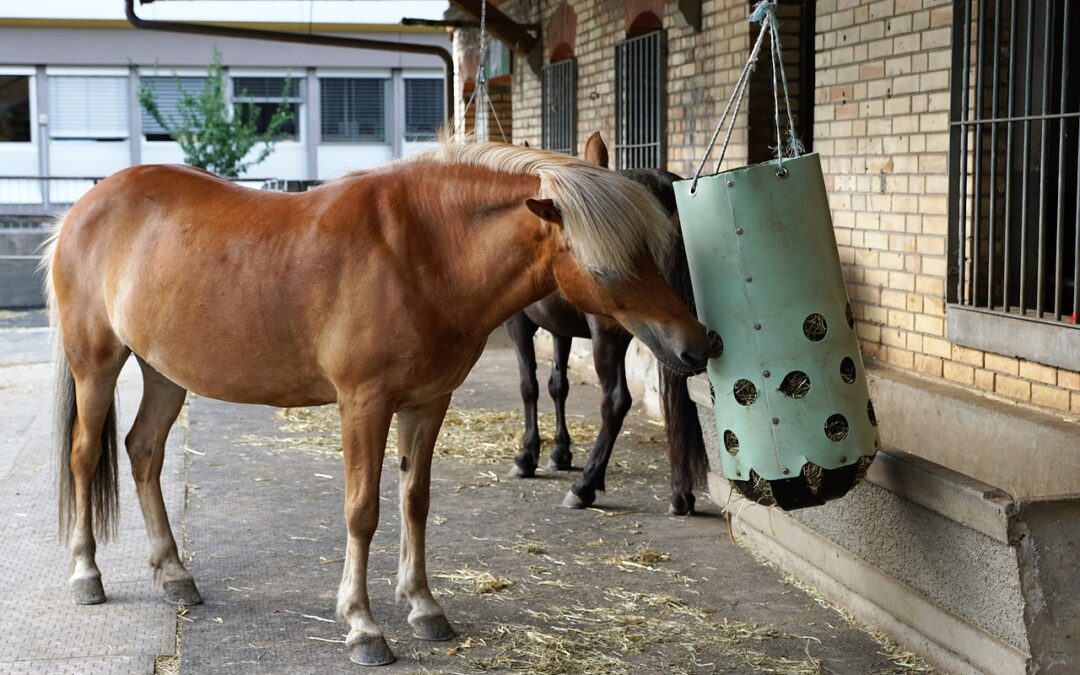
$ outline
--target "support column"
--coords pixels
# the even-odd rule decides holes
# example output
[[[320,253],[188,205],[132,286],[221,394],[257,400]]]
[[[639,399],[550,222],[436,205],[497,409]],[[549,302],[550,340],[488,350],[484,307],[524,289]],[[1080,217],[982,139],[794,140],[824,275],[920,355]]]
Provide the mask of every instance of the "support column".
[[[37,115],[36,126],[36,137],[38,145],[38,175],[44,177],[50,176],[49,147],[48,82],[45,65],[38,65],[35,69],[35,74],[34,78]],[[47,212],[51,207],[51,201],[49,191],[49,184],[48,180],[42,180],[41,190],[43,206]]]
[[[388,132],[392,149],[392,158],[397,159],[403,156],[403,150],[405,130],[405,97],[403,71],[398,67],[391,70],[391,88]]]
[[[318,169],[318,149],[321,142],[321,91],[315,67],[308,67],[306,75],[306,107],[307,111],[306,120],[306,133],[304,137],[306,144],[306,179],[311,180],[319,180]]]
[[[129,142],[130,164],[133,166],[141,164],[141,148],[142,138],[141,115],[141,107],[138,96],[140,83],[137,67],[131,66],[129,70],[128,85],[129,133]]]

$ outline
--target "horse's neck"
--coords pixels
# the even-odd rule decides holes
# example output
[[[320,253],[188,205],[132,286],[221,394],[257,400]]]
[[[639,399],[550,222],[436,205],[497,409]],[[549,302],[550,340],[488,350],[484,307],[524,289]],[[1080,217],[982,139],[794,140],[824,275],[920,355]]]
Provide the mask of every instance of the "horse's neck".
[[[470,314],[477,328],[486,335],[515,313],[556,289],[556,284],[552,269],[552,258],[555,248],[551,239],[541,234],[541,223],[523,207],[509,210],[504,217],[494,218],[466,232],[462,256],[457,268]]]

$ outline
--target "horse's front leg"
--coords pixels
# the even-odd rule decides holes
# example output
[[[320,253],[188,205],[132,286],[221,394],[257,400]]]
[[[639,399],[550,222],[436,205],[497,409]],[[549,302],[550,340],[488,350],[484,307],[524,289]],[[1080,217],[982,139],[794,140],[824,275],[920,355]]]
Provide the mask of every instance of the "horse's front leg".
[[[631,335],[619,327],[591,321],[594,363],[602,391],[601,419],[602,426],[587,460],[582,475],[572,486],[563,500],[563,506],[569,508],[586,508],[594,503],[597,491],[604,491],[607,466],[617,437],[620,432],[624,419],[632,404],[632,398],[627,385],[625,370],[625,355],[631,340]]]
[[[553,400],[556,418],[556,430],[554,436],[555,446],[549,458],[548,469],[566,471],[572,468],[571,438],[568,432],[565,415],[566,402],[569,392],[568,364],[573,338],[568,336],[553,335],[553,363],[548,385],[549,393]]]
[[[351,660],[362,665],[381,665],[393,662],[396,658],[385,641],[382,630],[371,615],[367,585],[367,570],[370,542],[377,527],[379,514],[379,486],[387,436],[393,412],[383,401],[345,392],[339,395],[345,475],[345,497],[344,512],[348,534],[342,581],[339,588],[337,603],[337,615],[349,624],[350,630],[346,640]]]
[[[521,450],[509,472],[510,477],[526,478],[533,477],[539,462],[539,454],[541,442],[537,421],[537,406],[539,391],[536,373],[537,368],[533,338],[538,328],[523,312],[519,312],[503,323],[513,344],[518,361],[520,380],[520,389],[523,405],[525,428]]]
[[[407,599],[412,607],[408,619],[416,638],[439,641],[454,639],[456,635],[445,616],[444,610],[433,597],[428,585],[425,551],[425,531],[430,499],[430,472],[434,445],[450,400],[449,395],[424,406],[398,414],[398,432],[400,507],[402,520],[399,569],[396,593],[399,600]]]

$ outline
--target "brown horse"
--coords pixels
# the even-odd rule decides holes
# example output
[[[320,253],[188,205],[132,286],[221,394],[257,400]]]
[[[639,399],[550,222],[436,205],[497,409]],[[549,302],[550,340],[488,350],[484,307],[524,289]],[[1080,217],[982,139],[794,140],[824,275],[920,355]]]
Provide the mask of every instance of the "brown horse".
[[[698,370],[714,352],[713,341],[663,280],[654,261],[665,253],[671,230],[664,212],[644,187],[568,156],[498,144],[446,145],[411,160],[342,179],[302,194],[276,194],[249,190],[195,169],[165,166],[127,168],[102,182],[75,204],[58,228],[46,259],[54,324],[59,329],[57,406],[61,464],[61,531],[69,537],[73,566],[71,584],[77,604],[106,600],[95,558],[95,534],[106,538],[116,513],[115,383],[126,358],[134,352],[145,377],[142,402],[126,443],[151,545],[150,563],[164,584],[166,599],[185,605],[202,602],[191,575],[178,556],[159,487],[165,441],[188,391],[228,401],[287,406],[339,403],[345,469],[347,548],[336,610],[350,626],[347,643],[352,661],[373,666],[395,659],[370,611],[366,584],[369,544],[378,522],[380,476],[391,417],[398,414],[402,531],[397,596],[410,602],[409,621],[419,639],[450,640],[454,632],[428,587],[424,547],[433,446],[452,393],[476,362],[491,331],[511,315],[557,288],[582,311],[613,316],[645,342],[661,361]]]

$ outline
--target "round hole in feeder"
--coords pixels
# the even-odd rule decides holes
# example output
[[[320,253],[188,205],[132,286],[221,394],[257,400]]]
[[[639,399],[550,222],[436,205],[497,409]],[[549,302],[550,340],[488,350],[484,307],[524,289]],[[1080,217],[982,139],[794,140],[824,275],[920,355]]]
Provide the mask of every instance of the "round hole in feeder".
[[[736,401],[741,405],[746,406],[750,406],[757,400],[758,392],[756,386],[750,381],[746,379],[740,379],[735,382],[733,388],[733,394]]]
[[[872,401],[868,401],[867,406],[867,412],[869,421],[871,425],[876,427],[878,424]]]
[[[809,376],[805,373],[797,370],[788,373],[782,381],[778,389],[782,393],[791,398],[798,399],[805,397],[810,390],[811,386],[811,382]]]
[[[827,420],[824,426],[824,430],[827,437],[834,442],[838,442],[847,437],[849,430],[848,422],[844,416],[840,414],[833,414]]]
[[[803,332],[807,339],[815,342],[823,340],[827,334],[828,328],[825,318],[821,314],[813,313],[806,317],[803,324]]]
[[[850,326],[848,327],[854,329],[854,319],[851,304],[847,302],[845,309],[845,313],[847,324]]]
[[[725,430],[723,435],[724,445],[727,452],[733,456],[737,455],[739,451],[739,440],[735,433],[730,430]]]
[[[854,383],[856,379],[856,367],[852,358],[846,356],[842,361],[840,367],[840,373],[843,381],[848,384]]]

